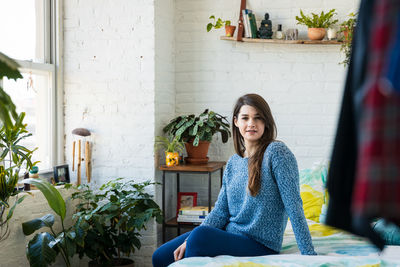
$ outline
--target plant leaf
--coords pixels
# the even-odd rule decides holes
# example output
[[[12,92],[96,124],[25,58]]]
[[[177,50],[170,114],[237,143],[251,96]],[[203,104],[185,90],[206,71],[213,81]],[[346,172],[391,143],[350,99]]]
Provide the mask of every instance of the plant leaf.
[[[31,179],[25,179],[21,182],[31,184],[37,187],[43,194],[46,198],[50,207],[52,208],[54,212],[60,216],[62,221],[64,220],[66,213],[66,209],[65,202],[58,190],[52,185],[49,183],[45,181],[39,179],[35,179],[29,178]]]
[[[41,267],[48,266],[55,261],[56,257],[58,253],[53,249],[49,247],[49,242],[54,241],[54,237],[47,232],[43,232],[36,235],[33,239],[29,241],[26,252],[27,257],[29,261],[31,267]]]
[[[53,226],[54,222],[55,219],[53,214],[47,214],[40,218],[35,219],[22,223],[23,232],[25,235],[29,235],[33,233],[37,230],[43,227],[49,227]]]

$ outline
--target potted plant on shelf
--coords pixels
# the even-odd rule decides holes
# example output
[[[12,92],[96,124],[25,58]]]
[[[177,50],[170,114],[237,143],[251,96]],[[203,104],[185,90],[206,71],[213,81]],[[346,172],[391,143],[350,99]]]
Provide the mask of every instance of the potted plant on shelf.
[[[308,27],[308,36],[310,40],[322,40],[325,36],[326,32],[326,28],[328,28],[332,25],[336,23],[337,23],[337,19],[333,20],[333,19],[336,14],[335,9],[331,9],[331,10],[325,14],[323,10],[319,15],[314,13],[311,13],[311,15],[304,15],[303,11],[300,8],[300,17],[296,15],[297,24],[304,25]]]
[[[213,15],[209,17],[209,19],[213,19],[214,23],[211,23],[211,22],[207,24],[207,32],[211,31],[212,28],[218,29],[222,27],[223,26],[225,26],[225,30],[227,38],[228,37],[232,37],[234,34],[236,27],[236,26],[231,25],[231,21],[229,20],[225,20],[225,21],[220,18],[216,19],[214,15]]]
[[[350,18],[340,24],[340,28],[339,32],[343,35],[341,47],[341,51],[345,54],[345,59],[339,64],[343,64],[344,66],[348,65],[350,60],[351,50],[353,35],[354,28],[356,24],[356,18],[357,14],[353,13],[348,14],[349,17]]]
[[[155,144],[154,147],[156,152],[160,149],[164,149],[165,150],[166,164],[168,166],[172,166],[179,165],[179,152],[183,152],[184,146],[183,142],[179,140],[175,137],[171,135],[168,135],[168,137],[162,136],[156,136],[155,140]]]
[[[78,187],[78,191],[72,194],[72,199],[80,200],[76,212],[72,217],[77,220],[75,226],[79,229],[83,228],[86,232],[83,243],[77,245],[77,251],[81,258],[85,255],[91,259],[89,266],[133,266],[133,261],[124,257],[128,257],[141,247],[140,235],[139,231],[146,228],[146,224],[154,217],[159,224],[163,222],[162,212],[157,204],[153,201],[153,196],[145,192],[146,187],[157,183],[147,182],[135,183],[132,179],[125,182],[120,178],[109,182],[101,186],[99,191],[95,193],[88,185],[82,185]]]
[[[171,120],[162,130],[166,133],[171,134],[181,141],[185,142],[185,145],[188,156],[185,160],[190,163],[205,163],[209,160],[207,156],[209,145],[212,139],[213,135],[220,131],[223,143],[226,143],[231,135],[230,128],[229,130],[230,125],[226,118],[226,117],[207,109],[197,117],[193,114],[179,116]]]

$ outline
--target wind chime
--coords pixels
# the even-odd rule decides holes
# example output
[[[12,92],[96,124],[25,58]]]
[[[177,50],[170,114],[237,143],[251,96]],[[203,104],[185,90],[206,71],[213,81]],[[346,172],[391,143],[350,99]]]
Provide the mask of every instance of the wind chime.
[[[87,182],[90,183],[91,179],[91,158],[90,145],[89,141],[86,140],[87,136],[91,135],[90,131],[84,128],[77,128],[72,131],[73,135],[82,137],[84,139],[79,139],[78,142],[77,168],[77,185],[81,185],[81,170],[82,166],[81,165],[83,160],[85,163],[85,168],[86,172]],[[72,167],[72,171],[75,171],[75,148],[76,142],[74,139],[72,148],[73,158]],[[84,145],[84,158],[82,158],[81,151],[82,142]]]

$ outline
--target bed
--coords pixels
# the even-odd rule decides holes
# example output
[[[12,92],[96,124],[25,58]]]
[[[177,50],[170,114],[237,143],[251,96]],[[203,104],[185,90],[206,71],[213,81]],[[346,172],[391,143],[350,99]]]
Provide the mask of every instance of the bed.
[[[297,247],[293,231],[289,220],[285,231],[281,254],[277,255],[252,257],[236,257],[223,255],[215,257],[200,257],[186,258],[169,265],[172,267],[195,266],[209,266],[240,267],[279,266],[361,266],[365,267],[370,266],[400,266],[400,246],[396,245],[387,245],[382,253],[378,251],[375,247],[365,239],[340,230],[328,227],[321,223],[324,218],[327,201],[326,191],[324,188],[327,173],[326,164],[317,164],[313,168],[300,171],[301,196],[303,200],[303,206],[317,256],[307,256],[301,255]]]

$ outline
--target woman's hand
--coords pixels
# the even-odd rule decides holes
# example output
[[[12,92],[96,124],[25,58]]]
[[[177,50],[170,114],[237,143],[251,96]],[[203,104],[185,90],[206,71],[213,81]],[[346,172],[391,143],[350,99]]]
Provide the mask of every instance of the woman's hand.
[[[174,257],[175,261],[177,261],[183,258],[186,248],[186,241],[184,241],[174,252]]]

